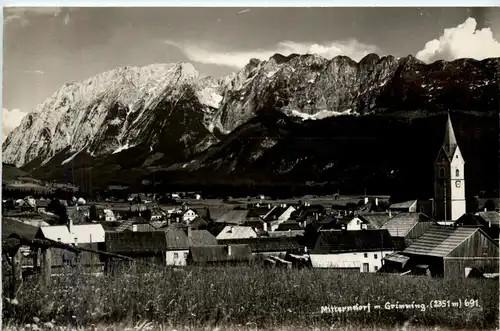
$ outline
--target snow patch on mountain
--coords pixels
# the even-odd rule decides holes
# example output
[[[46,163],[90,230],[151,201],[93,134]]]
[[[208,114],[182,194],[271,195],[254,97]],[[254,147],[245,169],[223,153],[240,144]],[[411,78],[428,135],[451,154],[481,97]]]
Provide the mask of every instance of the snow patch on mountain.
[[[346,111],[340,112],[334,111],[322,110],[312,115],[305,113],[300,112],[297,110],[291,110],[290,113],[291,116],[298,117],[302,119],[303,120],[320,120],[326,118],[335,116],[348,115],[353,115],[352,109],[347,109]]]

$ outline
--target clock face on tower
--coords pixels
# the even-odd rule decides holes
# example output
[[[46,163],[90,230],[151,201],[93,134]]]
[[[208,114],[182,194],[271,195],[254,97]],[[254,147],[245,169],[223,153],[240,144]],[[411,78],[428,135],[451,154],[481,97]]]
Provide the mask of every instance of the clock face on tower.
[[[460,181],[456,181],[455,184],[457,188],[460,188],[461,184],[461,182]]]

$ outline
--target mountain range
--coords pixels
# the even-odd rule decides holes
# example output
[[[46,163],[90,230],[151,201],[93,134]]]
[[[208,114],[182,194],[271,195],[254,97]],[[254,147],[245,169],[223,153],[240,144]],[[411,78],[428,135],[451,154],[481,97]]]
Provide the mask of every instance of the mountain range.
[[[100,74],[84,81],[66,84],[24,118],[19,127],[10,133],[3,145],[3,162],[15,165],[41,179],[73,182],[88,190],[115,184],[202,185],[211,186],[222,183],[241,183],[246,186],[269,183],[275,186],[313,185],[358,190],[368,187],[375,191],[407,189],[413,193],[425,195],[432,191],[433,162],[441,141],[447,112],[451,113],[469,170],[472,184],[465,186],[472,195],[479,190],[494,189],[491,179],[498,178],[498,120],[500,59],[439,61],[427,65],[412,56],[401,58],[369,54],[358,63],[342,55],[329,60],[313,54],[284,56],[276,53],[267,62],[253,59],[240,71],[222,78],[204,77],[190,63],[158,64],[142,67],[122,67]]]

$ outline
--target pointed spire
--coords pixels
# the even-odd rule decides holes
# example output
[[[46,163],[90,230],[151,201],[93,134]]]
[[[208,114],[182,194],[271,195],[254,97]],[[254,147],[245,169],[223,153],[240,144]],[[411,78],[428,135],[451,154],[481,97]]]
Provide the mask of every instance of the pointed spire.
[[[454,152],[456,147],[458,146],[457,142],[452,124],[449,112],[448,113],[447,121],[446,125],[444,139],[443,144],[443,148],[449,157],[451,157]]]

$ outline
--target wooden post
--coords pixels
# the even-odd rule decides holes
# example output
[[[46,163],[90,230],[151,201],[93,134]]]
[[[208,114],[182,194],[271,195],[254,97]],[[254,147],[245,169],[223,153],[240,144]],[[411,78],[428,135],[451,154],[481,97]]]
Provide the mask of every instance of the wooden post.
[[[12,258],[12,274],[11,299],[17,298],[16,297],[17,293],[22,283],[22,267],[21,260],[22,256],[20,248],[18,248]]]
[[[42,253],[42,286],[45,290],[50,284],[51,270],[51,249],[49,248],[45,248]]]

